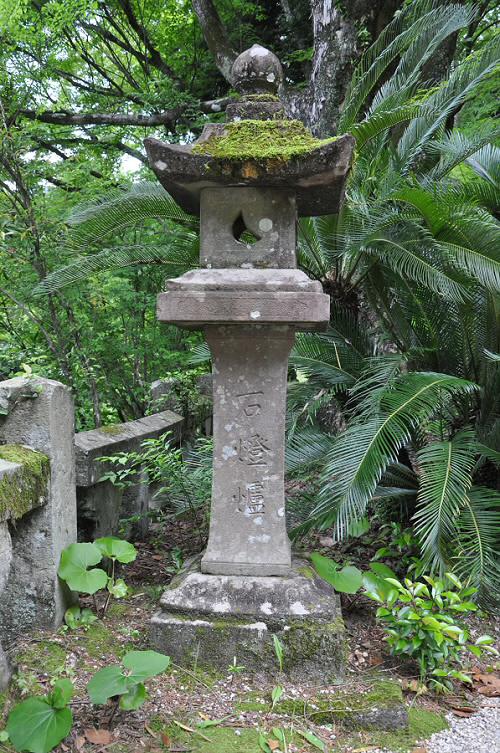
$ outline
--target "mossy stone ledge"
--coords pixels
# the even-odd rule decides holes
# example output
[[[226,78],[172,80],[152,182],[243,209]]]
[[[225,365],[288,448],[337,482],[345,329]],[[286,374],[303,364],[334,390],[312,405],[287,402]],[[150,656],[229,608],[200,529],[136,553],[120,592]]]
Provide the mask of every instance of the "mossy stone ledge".
[[[221,159],[236,160],[277,160],[286,161],[295,157],[308,154],[314,150],[336,141],[335,137],[322,140],[316,139],[299,120],[242,120],[225,124],[223,128],[212,132],[206,140],[199,142],[193,146],[193,154],[208,155]]]
[[[50,474],[50,465],[49,458],[44,454],[21,445],[8,444],[0,446],[0,461],[5,461],[6,464],[12,464],[10,468],[5,467],[5,473],[0,474],[0,522],[19,519],[32,510],[46,503],[47,499],[47,485]]]

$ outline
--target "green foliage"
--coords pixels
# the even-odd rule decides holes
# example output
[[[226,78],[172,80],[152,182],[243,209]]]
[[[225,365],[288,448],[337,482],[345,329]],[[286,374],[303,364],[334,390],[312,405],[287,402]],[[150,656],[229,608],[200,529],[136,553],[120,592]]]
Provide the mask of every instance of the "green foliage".
[[[375,586],[368,589],[365,595],[381,604],[376,613],[386,632],[386,638],[392,654],[411,658],[418,664],[421,682],[441,691],[452,690],[452,679],[467,683],[471,682],[470,677],[464,669],[464,659],[468,653],[480,658],[483,652],[497,653],[491,644],[495,641],[489,636],[482,636],[472,643],[469,632],[461,621],[468,613],[476,611],[477,607],[470,599],[476,592],[475,587],[465,587],[452,573],[447,573],[442,580],[424,576],[425,583],[421,581],[413,582],[406,578],[402,582],[393,577],[385,578],[386,583],[383,588]],[[390,588],[387,593],[387,583]]]
[[[92,703],[99,705],[105,705],[109,698],[119,698],[118,704],[122,710],[134,710],[140,707],[147,698],[147,692],[143,682],[164,672],[170,664],[170,657],[153,651],[130,651],[123,657],[122,665],[111,665],[98,671],[89,682],[87,688]]]
[[[332,560],[317,553],[311,554],[311,560],[316,570],[321,577],[332,585],[337,592],[352,594],[356,593],[362,585],[363,579],[362,573],[358,568],[351,566],[346,566],[340,569],[340,566]]]
[[[73,694],[73,685],[68,679],[62,679],[55,682],[53,690],[47,697],[31,697],[16,705],[9,714],[7,728],[10,740],[16,751],[28,751],[32,753],[48,753],[52,750],[70,733],[73,721],[72,712],[68,706]]]
[[[93,543],[79,543],[69,545],[61,554],[61,559],[58,574],[61,579],[65,581],[71,590],[77,591],[88,594],[93,594],[106,587],[108,580],[107,572],[99,568],[87,569],[101,562],[102,558],[102,551]]]
[[[107,596],[102,608],[101,617],[105,614],[109,605],[111,595],[116,599],[124,598],[128,593],[128,588],[124,580],[116,577],[116,563],[127,564],[136,559],[137,549],[130,543],[114,537],[99,538],[93,543],[78,543],[69,545],[62,553],[58,573],[59,577],[66,582],[70,589],[82,593],[93,595],[106,588]],[[81,611],[77,608],[72,608],[65,613],[66,624],[72,629],[81,625],[89,625],[92,621],[88,610]],[[104,558],[111,561],[111,574],[100,568],[88,569],[93,565],[99,564]]]
[[[81,627],[87,628],[99,618],[88,608],[81,609],[79,606],[72,606],[66,610],[64,617],[65,624],[72,630],[75,630]]]

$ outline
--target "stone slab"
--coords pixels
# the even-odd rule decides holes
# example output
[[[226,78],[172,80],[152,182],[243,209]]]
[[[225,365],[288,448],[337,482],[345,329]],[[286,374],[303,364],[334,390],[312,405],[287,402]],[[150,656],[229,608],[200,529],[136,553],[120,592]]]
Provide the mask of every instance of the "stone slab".
[[[159,320],[182,326],[188,325],[199,327],[212,323],[228,324],[232,323],[281,324],[293,324],[299,329],[313,329],[326,327],[329,319],[330,299],[326,294],[303,292],[277,292],[257,291],[247,292],[243,295],[240,291],[208,291],[204,292],[171,290],[158,295],[157,314]]]
[[[49,496],[48,486],[49,468],[49,462],[46,456],[29,448],[17,445],[0,445],[0,523],[7,521],[16,521],[33,510],[46,504]],[[2,457],[2,453],[22,459],[19,462],[12,462]]]
[[[178,663],[225,671],[236,660],[252,673],[276,672],[278,667],[272,637],[277,636],[284,645],[284,671],[293,679],[331,681],[342,676],[346,657],[346,638],[338,597],[330,586],[318,578],[305,562],[296,561],[292,572],[286,577],[221,576],[204,574],[199,571],[199,564],[195,563],[189,572],[177,578],[165,592],[160,602],[161,610],[152,618],[150,626],[151,642],[155,648],[169,654]]]
[[[175,438],[179,437],[183,418],[169,409],[137,420],[98,429],[82,432],[75,435],[76,464],[76,476],[77,486],[84,487],[96,485],[104,474],[109,469],[106,464],[98,461],[99,457],[115,454],[119,452],[127,452],[139,449],[141,442],[147,439],[157,438],[169,430]]]
[[[166,287],[168,291],[200,291],[277,292],[305,292],[322,293],[322,286],[319,281],[311,280],[303,271],[296,269],[243,269],[229,268],[227,269],[197,269],[189,271],[177,278],[167,280]]]
[[[9,683],[12,673],[10,665],[7,656],[4,651],[0,643],[0,692],[4,691],[7,687]]]

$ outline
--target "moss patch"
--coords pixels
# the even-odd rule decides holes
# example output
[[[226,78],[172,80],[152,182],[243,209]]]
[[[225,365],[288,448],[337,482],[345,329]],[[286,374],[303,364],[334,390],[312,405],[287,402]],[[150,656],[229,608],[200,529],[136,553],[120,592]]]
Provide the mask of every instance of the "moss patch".
[[[213,134],[208,140],[193,147],[193,153],[209,155],[218,158],[233,160],[256,159],[269,159],[286,160],[306,154],[328,143],[335,141],[335,137],[323,140],[315,139],[301,122],[296,120],[242,120],[226,124],[224,130],[223,135]]]
[[[357,747],[370,745],[400,753],[411,751],[417,742],[426,740],[433,734],[448,728],[444,715],[417,708],[409,709],[409,729],[387,732],[372,731],[368,733],[364,733],[341,740],[342,746],[335,750],[344,750],[343,746]]]
[[[46,455],[19,445],[0,445],[0,459],[13,463],[21,464],[22,468],[19,472],[11,476],[7,476],[0,480],[0,521],[8,519],[16,519],[20,518],[35,507],[39,506],[40,500],[46,492],[47,482],[50,471],[50,462]]]
[[[103,426],[99,427],[98,432],[113,436],[123,433],[123,424],[109,424],[111,425]]]
[[[42,640],[31,644],[16,656],[16,662],[23,666],[26,666],[28,670],[38,673],[43,669],[43,672],[48,675],[52,675],[64,665],[66,661],[66,652],[63,646],[50,640]]]
[[[115,629],[106,625],[101,620],[92,624],[89,628],[87,632],[81,634],[79,640],[79,644],[84,646],[87,653],[91,659],[99,659],[104,656],[112,656],[120,659],[131,647],[129,644],[125,645],[121,644],[116,638]]]
[[[172,724],[157,731],[166,732],[179,747],[185,747],[194,753],[262,753],[262,749],[259,744],[259,731],[255,729],[218,727],[201,730],[202,733],[209,741],[195,734],[184,732]],[[300,746],[300,750],[309,752],[315,749],[298,736],[285,729],[287,744],[294,743]],[[263,732],[266,739],[273,738],[272,732]]]

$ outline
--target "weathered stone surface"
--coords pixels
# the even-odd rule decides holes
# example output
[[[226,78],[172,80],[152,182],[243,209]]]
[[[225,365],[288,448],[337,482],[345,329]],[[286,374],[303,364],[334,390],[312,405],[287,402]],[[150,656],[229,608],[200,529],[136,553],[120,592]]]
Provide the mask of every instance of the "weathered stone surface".
[[[408,727],[408,713],[404,703],[401,685],[395,680],[379,675],[368,674],[356,681],[339,687],[336,692],[318,695],[306,701],[302,698],[295,700],[287,700],[277,704],[276,713],[285,713],[291,715],[312,715],[318,724],[340,724],[346,729],[366,730],[364,729],[391,730],[404,729]]]
[[[273,635],[277,635],[284,644],[284,670],[294,679],[336,678],[342,675],[345,659],[345,632],[338,597],[330,586],[318,578],[306,564],[297,561],[289,575],[284,577],[266,577],[202,574],[196,564],[186,575],[178,577],[164,593],[161,602],[161,611],[155,615],[151,623],[151,640],[155,647],[168,653],[179,663],[196,662],[200,666],[226,671],[234,657],[251,672],[276,671],[277,662],[273,646]]]
[[[204,292],[213,291],[217,292],[236,291],[243,293],[252,292],[273,292],[322,293],[322,287],[320,282],[312,280],[302,271],[297,269],[248,269],[229,268],[225,269],[197,269],[187,272],[178,278],[167,280],[166,286],[169,291],[191,291]]]
[[[7,656],[4,651],[0,643],[0,692],[6,689],[9,683],[12,672],[8,660]]]
[[[168,410],[178,413],[180,406],[178,397],[175,390],[180,380],[173,378],[167,378],[165,379],[158,379],[151,383],[150,391],[151,399],[151,406],[156,412]]]
[[[16,521],[36,508],[46,504],[49,493],[48,483],[49,471],[49,461],[46,455],[20,445],[5,445],[0,445],[0,522],[11,521]]]
[[[98,458],[121,452],[128,452],[138,450],[142,441],[152,438],[157,438],[168,431],[172,432],[174,438],[178,435],[183,419],[171,411],[167,410],[137,420],[79,433],[75,435],[77,485],[82,487],[95,485],[109,468],[107,464],[98,461]]]
[[[214,268],[240,267],[244,268],[265,267],[292,269],[296,266],[295,246],[296,242],[296,207],[294,193],[265,188],[235,188],[224,188],[206,189],[201,192],[200,262],[203,267]],[[245,241],[244,231],[253,235],[254,242]]]
[[[91,486],[77,487],[78,535],[79,541],[92,541],[96,538],[118,534],[120,517],[126,517],[122,512],[123,489],[116,487],[109,481],[105,481]]]
[[[323,329],[329,320],[330,297],[323,293],[320,283],[312,281],[300,270],[231,269],[190,271],[178,279],[167,281],[166,291],[158,296],[157,313],[159,320],[200,329],[205,324],[215,322],[223,324],[293,324],[296,329]],[[264,330],[261,338],[265,338]]]
[[[23,445],[47,456],[50,462],[50,477],[45,505],[23,516],[10,530],[12,553],[12,561],[5,587],[0,594],[0,636],[9,639],[34,626],[56,627],[60,622],[71,597],[57,578],[57,572],[61,550],[76,540],[76,505],[74,459],[74,422],[73,403],[69,389],[58,382],[39,378],[16,378],[0,384],[0,391],[11,396],[11,409],[0,425],[0,444]]]
[[[8,524],[4,522],[5,523],[0,523],[0,593],[3,591],[7,583],[12,561],[12,543]]]
[[[298,216],[312,216],[337,213],[343,199],[345,182],[349,172],[356,139],[349,135],[345,135],[308,153],[285,160],[232,159],[216,158],[209,155],[192,153],[192,145],[169,144],[154,138],[147,138],[144,142],[151,166],[162,185],[186,211],[198,215],[200,206],[200,192],[207,187],[227,186],[272,187],[295,192]],[[224,124],[211,124],[204,127],[200,142],[208,139],[215,133],[224,133]]]
[[[264,331],[254,327],[207,327],[205,332],[213,357],[214,392],[217,408],[214,415],[214,473],[209,541],[202,563],[203,572],[212,573],[267,575],[281,575],[289,572],[291,563],[290,544],[286,531],[284,492],[284,448],[287,359],[294,341],[294,333],[290,328],[268,327]]]
[[[241,92],[259,94],[269,92],[275,95],[283,80],[283,72],[281,64],[277,56],[269,50],[258,44],[254,44],[248,49],[242,52],[234,61],[231,72],[231,76],[234,87]]]

